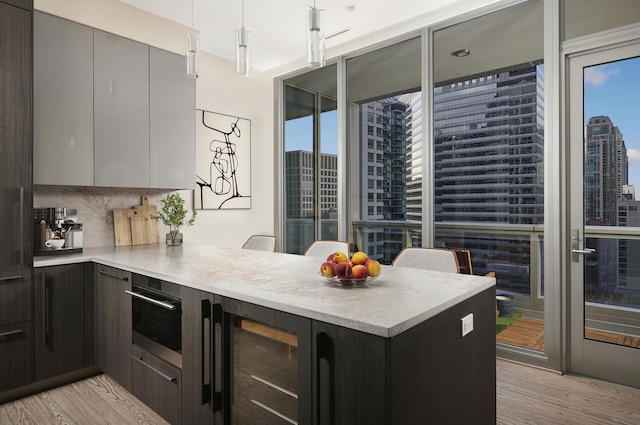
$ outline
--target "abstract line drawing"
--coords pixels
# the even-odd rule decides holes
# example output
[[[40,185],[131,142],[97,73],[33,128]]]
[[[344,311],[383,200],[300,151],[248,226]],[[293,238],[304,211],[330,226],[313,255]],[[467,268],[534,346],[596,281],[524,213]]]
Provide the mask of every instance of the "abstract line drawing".
[[[242,118],[196,109],[196,180],[197,188],[194,194],[194,209],[244,209],[251,208],[250,142],[251,138],[250,120]]]

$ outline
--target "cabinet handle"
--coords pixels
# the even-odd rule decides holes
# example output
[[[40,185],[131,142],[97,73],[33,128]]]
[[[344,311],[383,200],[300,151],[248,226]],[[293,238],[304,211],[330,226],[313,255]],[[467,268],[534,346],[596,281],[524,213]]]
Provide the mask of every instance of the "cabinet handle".
[[[160,376],[164,379],[170,382],[176,382],[177,384],[177,377],[172,377],[166,374],[154,367],[144,361],[143,357],[138,357],[134,355],[131,355],[131,357],[152,371]]]
[[[212,409],[214,413],[222,411],[223,407],[223,385],[222,383],[218,389],[217,384],[219,380],[216,373],[216,365],[221,364],[221,371],[227,370],[228,364],[224,363],[229,357],[228,345],[222,339],[223,334],[222,330],[223,324],[223,311],[221,303],[214,303],[212,306],[212,320],[214,327],[214,337],[213,352],[214,353],[212,367],[213,384],[216,385],[212,400]],[[220,345],[216,345],[218,341],[220,341]],[[220,382],[224,381],[220,378]]]
[[[23,330],[21,329],[16,329],[18,330],[9,331],[2,333],[0,333],[0,338],[7,337],[18,334],[23,333]]]
[[[211,302],[204,298],[201,302],[201,377],[202,387],[201,404],[204,405],[211,401],[211,365],[212,361],[211,356],[211,331],[212,333],[211,318],[212,314],[211,309]]]
[[[333,409],[334,404],[333,399],[334,395],[333,386],[333,369],[331,366],[333,355],[333,348],[331,339],[325,332],[319,332],[316,337],[316,384],[317,410],[316,412],[318,425],[325,423],[329,424],[333,423],[334,414]],[[322,385],[323,381],[322,376],[323,369],[322,364],[326,363],[327,374],[328,378],[325,386]],[[323,406],[323,400],[327,404]]]
[[[127,281],[129,280],[129,277],[127,276],[119,276],[102,270],[98,270],[98,273],[103,275],[115,278],[115,279]]]
[[[43,317],[42,321],[44,337],[43,335],[43,344],[45,348],[49,348],[50,336],[50,323],[48,315],[49,309],[49,294],[47,282],[46,277],[46,273],[42,272],[42,293],[43,313]]]
[[[19,249],[20,255],[20,265],[24,265],[25,261],[24,260],[25,256],[24,255],[24,207],[24,187],[19,187],[19,219],[20,245]]]
[[[0,277],[0,282],[2,282],[14,280],[18,280],[22,279],[22,276],[18,275],[19,276],[12,276],[4,277]]]
[[[169,310],[175,310],[175,305],[169,304],[143,295],[139,293],[127,290],[123,291],[132,296],[154,304]]]

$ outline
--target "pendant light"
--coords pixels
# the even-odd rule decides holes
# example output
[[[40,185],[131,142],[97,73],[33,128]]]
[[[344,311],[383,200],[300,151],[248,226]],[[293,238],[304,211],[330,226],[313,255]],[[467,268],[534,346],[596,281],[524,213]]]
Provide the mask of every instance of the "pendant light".
[[[307,54],[309,67],[317,68],[325,65],[325,42],[324,31],[322,27],[321,14],[324,10],[316,8],[315,0],[313,6],[311,6],[307,16],[308,40]]]
[[[199,36],[192,32],[187,35],[187,47],[185,56],[186,62],[186,76],[192,78],[198,78],[198,59],[199,41]],[[191,27],[193,30],[193,14],[194,16],[193,0],[192,0],[191,6],[192,20]]]
[[[242,18],[241,28],[236,31],[236,73],[243,75],[248,75],[250,70],[249,44],[249,32],[244,25],[244,0],[242,0],[242,13],[241,20]]]

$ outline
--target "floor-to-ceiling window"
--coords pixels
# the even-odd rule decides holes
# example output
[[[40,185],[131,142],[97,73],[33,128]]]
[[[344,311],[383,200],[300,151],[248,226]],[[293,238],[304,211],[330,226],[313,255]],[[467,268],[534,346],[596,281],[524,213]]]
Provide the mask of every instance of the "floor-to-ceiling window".
[[[514,298],[516,314],[498,335],[499,353],[566,371],[564,345],[576,351],[565,334],[581,332],[600,324],[612,325],[619,342],[638,336],[628,328],[638,328],[636,304],[617,305],[619,299],[635,304],[637,296],[626,293],[637,277],[634,249],[640,237],[633,217],[636,210],[631,187],[624,188],[624,175],[612,176],[612,169],[618,169],[625,152],[616,134],[622,133],[628,158],[630,187],[634,163],[632,132],[608,111],[580,117],[585,135],[594,135],[606,116],[619,131],[608,136],[617,141],[608,154],[612,164],[598,172],[595,161],[583,163],[590,168],[579,184],[591,185],[584,194],[585,216],[600,203],[619,224],[605,228],[595,223],[587,224],[580,238],[616,240],[616,253],[605,247],[603,254],[612,254],[619,267],[606,276],[605,293],[588,293],[601,299],[584,301],[579,331],[569,328],[577,318],[564,315],[564,294],[570,291],[571,242],[568,200],[573,187],[567,187],[569,158],[581,150],[569,151],[559,128],[564,115],[560,108],[571,82],[563,80],[569,54],[580,55],[611,48],[607,43],[637,43],[640,3],[636,0],[553,0],[505,1],[476,14],[427,27],[421,37],[389,42],[338,58],[341,70],[337,76],[339,88],[344,84],[344,96],[336,97],[346,127],[341,135],[344,168],[338,169],[338,181],[346,186],[343,198],[338,200],[338,217],[344,218],[337,238],[359,243],[362,249],[389,263],[402,246],[415,245],[470,249],[475,274],[496,272],[498,291]],[[600,200],[596,174],[607,174],[615,180],[616,194]],[[603,81],[615,67],[600,63],[588,66],[593,90],[596,81]],[[597,263],[586,261],[588,267],[613,267],[608,259]],[[409,45],[420,50],[409,57],[402,54]],[[420,81],[433,83],[427,92],[422,91]],[[416,78],[411,73],[416,69],[422,70]]]
[[[370,257],[388,265],[405,245],[422,245],[421,229],[422,213],[422,146],[421,37],[415,37],[346,60],[347,117],[348,187],[349,235]]]
[[[515,299],[516,317],[525,316],[518,326],[530,319],[531,337],[521,330],[513,335],[512,330],[496,335],[499,341],[542,351],[545,347],[542,332],[544,286],[542,276],[544,204],[544,130],[543,1],[537,0],[512,7],[435,31],[433,37],[434,67],[433,113],[435,246],[470,250],[474,274],[496,273],[497,291]]]
[[[284,185],[283,200],[284,226],[284,251],[292,253],[302,254],[314,240],[338,239],[338,163],[337,140],[336,65],[332,65],[286,80],[284,86]]]

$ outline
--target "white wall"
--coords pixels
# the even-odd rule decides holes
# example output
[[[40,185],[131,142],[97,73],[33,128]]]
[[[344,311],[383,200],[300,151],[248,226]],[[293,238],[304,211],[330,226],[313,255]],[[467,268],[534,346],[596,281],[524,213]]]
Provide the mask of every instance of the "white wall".
[[[181,229],[187,242],[209,243],[229,247],[240,247],[251,234],[274,234],[274,175],[273,82],[270,76],[255,72],[248,77],[236,75],[233,62],[201,51],[199,68],[200,75],[196,82],[196,108],[251,119],[251,164],[252,194],[251,209],[241,210],[200,210],[194,226]],[[183,55],[186,45],[186,38],[189,28],[135,8],[116,0],[33,0],[35,9]],[[184,192],[183,196],[192,203],[192,193]],[[65,201],[61,198],[59,203],[62,207]],[[161,234],[167,230],[161,228]],[[112,241],[105,241],[108,246]]]

